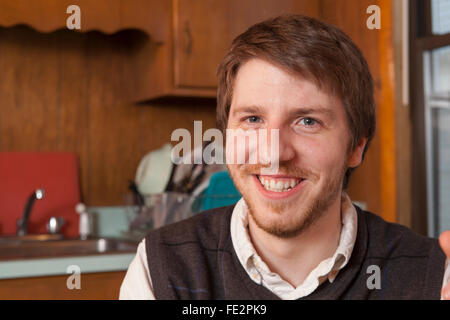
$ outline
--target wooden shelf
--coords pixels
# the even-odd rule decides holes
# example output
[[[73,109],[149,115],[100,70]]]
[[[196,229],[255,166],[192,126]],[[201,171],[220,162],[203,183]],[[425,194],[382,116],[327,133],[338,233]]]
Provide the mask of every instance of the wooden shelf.
[[[80,32],[85,32],[95,30],[108,34],[112,34],[125,29],[137,29],[146,32],[155,42],[162,43],[167,37],[168,31],[164,22],[168,19],[167,1],[125,0],[77,0],[76,3],[80,8],[81,16],[81,27]],[[6,27],[18,25],[22,24],[27,25],[41,32],[50,32],[67,28],[66,21],[70,14],[66,13],[68,6],[75,3],[70,0],[16,0],[12,1],[8,0],[0,0],[0,25]]]

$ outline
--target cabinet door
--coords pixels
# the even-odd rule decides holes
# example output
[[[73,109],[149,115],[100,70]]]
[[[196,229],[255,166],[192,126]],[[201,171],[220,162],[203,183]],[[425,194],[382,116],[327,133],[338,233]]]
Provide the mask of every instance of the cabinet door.
[[[68,289],[67,282],[69,275],[60,275],[26,278],[0,279],[0,300],[28,300],[32,299],[43,300],[117,300],[119,297],[121,285],[127,271],[114,271],[112,272],[86,273],[81,275],[81,289]]]
[[[225,0],[174,0],[174,75],[175,87],[182,88],[216,89],[216,73],[217,67],[230,45],[233,38],[244,31],[250,26],[269,17],[287,13],[299,13],[315,17],[319,17],[319,0]]]

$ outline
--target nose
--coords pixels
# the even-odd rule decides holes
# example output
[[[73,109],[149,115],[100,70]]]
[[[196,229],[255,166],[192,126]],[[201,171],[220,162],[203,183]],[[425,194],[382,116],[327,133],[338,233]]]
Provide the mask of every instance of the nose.
[[[287,162],[291,160],[295,157],[295,151],[293,143],[293,138],[288,129],[284,128],[279,128],[278,148],[279,158],[279,163],[286,162]]]
[[[270,162],[274,162],[278,163],[285,162],[292,160],[295,156],[295,151],[293,143],[293,138],[287,129],[279,126],[268,128],[267,134],[268,138],[267,142],[267,149],[270,154]]]

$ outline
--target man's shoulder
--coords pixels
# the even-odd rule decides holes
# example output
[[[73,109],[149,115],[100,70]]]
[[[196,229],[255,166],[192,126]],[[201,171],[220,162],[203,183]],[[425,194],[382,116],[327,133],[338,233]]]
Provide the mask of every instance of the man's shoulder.
[[[371,247],[370,253],[375,256],[383,256],[387,254],[391,256],[427,257],[431,254],[435,254],[439,252],[439,245],[437,239],[432,238],[421,235],[409,228],[400,224],[386,221],[381,217],[371,212],[362,210],[358,208],[358,217],[364,219],[365,219]]]
[[[170,244],[178,244],[207,239],[216,239],[224,232],[228,232],[230,223],[231,215],[233,211],[234,205],[211,209],[198,213],[191,217],[181,221],[167,225],[151,231],[147,234],[146,239],[159,239],[159,243]]]

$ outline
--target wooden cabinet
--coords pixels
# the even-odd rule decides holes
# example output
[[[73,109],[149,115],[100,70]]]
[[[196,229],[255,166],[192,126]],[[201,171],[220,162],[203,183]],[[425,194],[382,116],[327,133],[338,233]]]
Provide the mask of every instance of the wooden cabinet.
[[[168,5],[170,9],[170,17],[167,21],[168,37],[159,45],[148,43],[141,48],[137,75],[138,80],[136,97],[140,100],[148,100],[167,97],[186,97],[215,98],[217,85],[216,73],[218,65],[230,46],[233,39],[253,24],[273,16],[290,13],[299,13],[319,18],[320,6],[320,0],[244,0],[172,0]]]
[[[10,279],[0,279],[0,300],[5,300],[9,299],[20,300],[36,299],[41,300],[76,300],[80,299],[87,300],[95,299],[102,300],[114,300],[119,299],[120,287],[126,273],[125,271],[120,271],[116,272],[90,273],[81,275],[81,288],[69,290],[66,285],[67,279],[69,275],[64,275],[41,277]]]
[[[197,91],[200,96],[208,96],[215,97],[217,84],[216,77],[216,72],[218,65],[235,37],[253,24],[273,16],[289,13],[299,13],[319,17],[319,1],[281,0],[277,1],[263,0],[248,0],[244,1],[230,0],[226,1],[216,0],[173,0],[173,38],[165,43],[172,43],[173,49],[173,84],[174,94],[186,92],[186,90]]]
[[[81,29],[77,31],[67,30],[66,21],[70,14],[66,12],[68,6],[73,2],[69,0],[37,0],[33,1],[19,0],[12,2],[8,0],[0,0],[0,26],[9,26],[24,24],[42,32],[50,32],[63,29],[69,32],[80,32],[99,31],[109,35],[128,29],[137,30],[145,33],[147,37],[128,35],[129,40],[121,45],[129,47],[127,61],[122,68],[125,74],[133,74],[130,80],[130,96],[133,101],[142,101],[165,97],[203,97],[216,98],[216,72],[218,65],[235,37],[253,24],[273,16],[288,13],[299,13],[319,17],[320,7],[320,0],[179,0],[77,0],[81,15]]]
[[[226,47],[229,43],[230,33],[228,26],[229,22],[227,18],[229,3],[226,1],[220,1],[196,0],[192,1],[186,0],[174,0],[173,20],[174,36],[173,40],[174,62],[174,86],[182,88],[194,88],[214,89],[216,85],[215,72],[220,56],[224,54]]]

